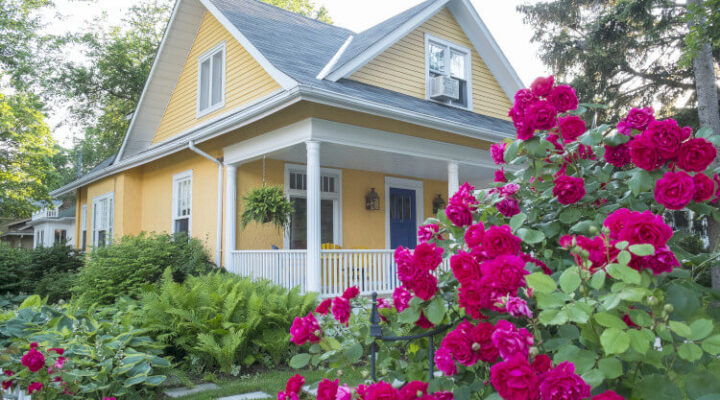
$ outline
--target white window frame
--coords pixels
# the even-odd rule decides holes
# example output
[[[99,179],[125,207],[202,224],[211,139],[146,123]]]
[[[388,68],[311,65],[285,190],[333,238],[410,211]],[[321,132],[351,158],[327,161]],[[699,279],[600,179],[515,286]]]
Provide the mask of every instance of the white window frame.
[[[84,250],[87,245],[87,204],[81,205],[81,219],[80,234],[79,247]],[[83,244],[83,237],[85,238],[85,242]]]
[[[108,214],[106,217],[108,222],[105,246],[107,246],[111,243],[114,232],[114,192],[110,192],[97,196],[92,199],[92,212],[93,216],[92,220],[91,239],[91,247],[97,247],[98,241],[97,233],[98,231],[96,214],[95,210],[99,202],[106,200],[108,201],[108,208],[107,210]]]
[[[330,176],[335,178],[335,187],[336,191],[332,193],[321,191],[321,200],[333,200],[333,243],[339,246],[342,246],[343,237],[342,232],[342,212],[343,208],[342,201],[342,170],[329,168],[321,168],[321,186],[323,176]],[[307,173],[307,165],[291,164],[286,163],[284,173],[284,192],[287,199],[294,197],[302,197],[307,198],[307,190],[290,189],[290,172]],[[284,233],[284,249],[290,249],[290,235],[289,226]]]
[[[424,212],[424,188],[423,181],[419,180],[408,179],[385,176],[385,235],[386,249],[391,249],[390,211],[390,189],[392,188],[414,190],[415,192],[416,214],[416,230],[423,224],[425,219]]]
[[[462,109],[473,111],[472,69],[471,63],[472,61],[472,53],[470,49],[441,38],[425,33],[425,70],[426,92],[426,99],[432,101]],[[430,98],[431,92],[430,67],[429,56],[430,42],[449,48],[445,55],[446,75],[450,77],[450,51],[452,50],[466,54],[465,70],[466,82],[466,91],[467,105],[463,106],[459,104],[455,104],[449,101],[444,102]]]
[[[206,52],[198,58],[197,81],[197,97],[196,101],[197,105],[197,118],[200,118],[206,115],[224,107],[225,101],[226,73],[226,47],[224,41]],[[220,52],[222,53],[222,61],[221,76],[222,80],[221,85],[221,97],[219,103],[212,105],[212,90],[213,86],[212,82],[213,60],[213,56]],[[201,72],[202,64],[209,59],[210,62],[210,76],[208,92],[208,107],[204,109],[201,109],[200,99],[201,97]]]
[[[172,212],[171,221],[171,227],[170,232],[175,235],[175,221],[184,217],[178,216],[178,210],[177,206],[179,183],[188,179],[190,183],[190,212],[188,216],[188,236],[191,236],[192,230],[193,198],[193,169],[173,175],[172,192],[172,204],[171,208]]]

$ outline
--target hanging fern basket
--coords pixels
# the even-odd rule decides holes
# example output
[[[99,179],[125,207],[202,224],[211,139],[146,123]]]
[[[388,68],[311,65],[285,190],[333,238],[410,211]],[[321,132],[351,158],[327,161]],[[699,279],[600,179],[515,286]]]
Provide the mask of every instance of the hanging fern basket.
[[[294,210],[292,202],[285,197],[282,188],[278,186],[264,186],[251,190],[243,199],[245,202],[245,207],[241,217],[241,226],[243,230],[249,223],[254,222],[261,224],[266,224],[271,223],[282,229],[289,223],[290,217]]]

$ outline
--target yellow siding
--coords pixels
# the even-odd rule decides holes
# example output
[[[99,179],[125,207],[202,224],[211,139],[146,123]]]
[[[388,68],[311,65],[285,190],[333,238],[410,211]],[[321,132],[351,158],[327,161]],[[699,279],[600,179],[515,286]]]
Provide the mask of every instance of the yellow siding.
[[[494,117],[506,119],[511,103],[462,29],[446,7],[412,32],[386,50],[350,76],[350,79],[424,99],[426,98],[425,57],[425,32],[432,35],[470,49],[472,53],[471,62],[472,71],[473,107],[475,112]]]
[[[202,22],[199,30],[175,89],[168,104],[164,115],[154,139],[153,143],[161,142],[190,128],[202,122],[257,99],[264,97],[281,88],[278,84],[208,11]],[[197,119],[197,104],[198,58],[224,40],[226,48],[226,68],[225,101],[224,107]]]

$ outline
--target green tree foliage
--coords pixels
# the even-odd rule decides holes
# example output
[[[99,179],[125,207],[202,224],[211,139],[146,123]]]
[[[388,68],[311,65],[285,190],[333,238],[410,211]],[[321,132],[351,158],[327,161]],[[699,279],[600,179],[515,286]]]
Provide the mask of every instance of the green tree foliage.
[[[720,55],[720,0],[704,0],[703,2],[690,4],[688,6],[688,12],[687,21],[698,22],[690,24],[689,33],[685,38],[686,50],[682,60],[683,65],[691,65],[702,45],[705,41],[709,41],[712,45],[715,59]]]
[[[0,78],[6,75],[11,86],[18,89],[27,89],[37,76],[36,69],[39,63],[38,50],[43,41],[39,31],[42,26],[42,22],[37,12],[51,5],[50,0],[0,0],[0,54]],[[0,80],[0,88],[2,85],[2,80]]]
[[[37,98],[29,94],[20,93],[12,96],[7,96],[0,93],[0,217],[28,216],[35,207],[33,202],[45,201],[49,200],[47,185],[53,174],[53,165],[51,159],[54,153],[54,144],[45,121]]]
[[[636,0],[614,1],[578,0],[553,0],[518,6],[518,10],[524,14],[526,23],[536,30],[532,41],[540,43],[540,58],[563,80],[571,81],[579,96],[594,102],[613,106],[606,111],[613,119],[633,105],[660,103],[665,106],[660,112],[666,114],[671,112],[686,123],[697,122],[697,110],[694,99],[693,72],[691,66],[679,63],[684,49],[688,18],[686,6],[675,1],[665,0]]]

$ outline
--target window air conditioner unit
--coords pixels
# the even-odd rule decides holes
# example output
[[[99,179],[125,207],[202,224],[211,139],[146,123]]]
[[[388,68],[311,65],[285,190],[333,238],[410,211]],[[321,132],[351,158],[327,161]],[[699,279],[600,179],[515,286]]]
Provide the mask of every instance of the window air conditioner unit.
[[[452,78],[445,76],[436,76],[431,78],[431,98],[435,100],[445,101],[452,100],[459,100],[460,82]]]

